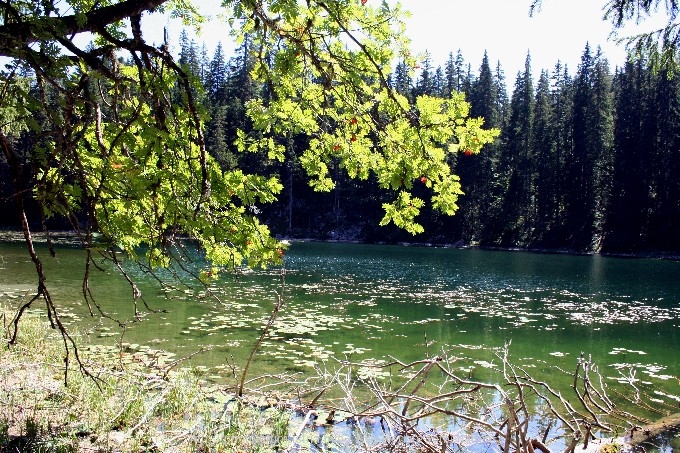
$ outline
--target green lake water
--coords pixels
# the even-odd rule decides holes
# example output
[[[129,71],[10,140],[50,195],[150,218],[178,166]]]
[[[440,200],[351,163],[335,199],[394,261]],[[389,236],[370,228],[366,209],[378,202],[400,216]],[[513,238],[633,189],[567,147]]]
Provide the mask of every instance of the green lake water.
[[[573,370],[580,353],[588,353],[610,380],[635,376],[651,395],[667,404],[679,404],[672,395],[680,395],[680,261],[477,250],[301,242],[292,244],[285,257],[285,280],[279,267],[262,271],[244,271],[235,276],[225,276],[207,289],[177,282],[165,290],[141,270],[130,269],[149,307],[164,313],[145,312],[142,322],[128,322],[123,341],[138,347],[170,351],[180,358],[206,347],[210,349],[192,358],[192,364],[206,367],[206,375],[216,380],[228,378],[231,363],[241,367],[280,294],[285,304],[254,362],[252,374],[311,370],[316,365],[332,366],[336,357],[355,361],[416,360],[442,353],[457,358],[460,369],[484,378],[484,370],[498,362],[496,352],[509,340],[511,359],[539,378],[554,377],[556,369]],[[43,252],[50,291],[57,305],[81,332],[88,330],[93,343],[116,344],[122,331],[112,320],[90,317],[81,292],[84,258],[83,251],[62,246],[54,259]],[[31,296],[36,286],[35,271],[23,245],[3,242],[0,246],[0,305],[17,306]],[[123,321],[133,319],[131,288],[106,262],[102,264],[105,272],[93,271],[91,286],[95,299],[105,312]]]

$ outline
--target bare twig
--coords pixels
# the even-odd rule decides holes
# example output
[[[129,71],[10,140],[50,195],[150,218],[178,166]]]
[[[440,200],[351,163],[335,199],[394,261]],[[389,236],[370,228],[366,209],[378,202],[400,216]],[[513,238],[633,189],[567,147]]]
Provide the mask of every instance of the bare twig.
[[[285,279],[285,267],[282,267],[281,271],[282,285],[282,291],[276,295],[277,299],[274,308],[257,341],[251,350],[243,370],[237,393],[239,397],[243,396],[244,387],[247,374],[250,366],[259,348],[277,319],[279,312],[283,306],[284,301]]]

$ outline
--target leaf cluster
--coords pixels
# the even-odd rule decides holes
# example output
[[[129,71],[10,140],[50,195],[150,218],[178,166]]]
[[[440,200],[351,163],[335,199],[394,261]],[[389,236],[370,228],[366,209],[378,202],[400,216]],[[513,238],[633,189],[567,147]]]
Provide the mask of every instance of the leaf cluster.
[[[248,174],[238,168],[224,169],[207,153],[203,128],[208,116],[197,99],[206,97],[193,75],[174,61],[165,44],[157,48],[145,43],[140,13],[158,8],[200,26],[201,17],[189,1],[92,2],[73,0],[57,5],[10,2],[4,6],[4,21],[0,27],[20,26],[25,33],[12,38],[2,33],[1,52],[14,58],[15,66],[30,74],[24,86],[9,77],[3,88],[8,94],[1,103],[4,136],[30,128],[32,180],[15,191],[32,193],[41,208],[43,222],[53,217],[67,219],[88,248],[114,257],[117,249],[153,268],[182,260],[182,239],[195,239],[215,266],[264,265],[280,261],[283,247],[257,219],[258,205],[272,202],[283,187],[276,177]],[[335,186],[328,168],[338,166],[354,179],[376,178],[381,188],[394,193],[393,201],[384,204],[385,213],[381,224],[392,223],[414,234],[423,231],[417,218],[425,202],[411,193],[417,184],[432,190],[431,206],[448,215],[455,213],[461,189],[458,177],[451,172],[450,157],[457,152],[476,153],[497,135],[497,131],[483,129],[483,120],[468,118],[469,105],[460,93],[444,99],[421,95],[413,103],[393,89],[388,81],[395,58],[416,66],[403,32],[402,11],[383,2],[374,7],[367,1],[230,0],[222,3],[230,12],[232,29],[238,40],[252,39],[253,78],[268,89],[268,97],[252,99],[246,106],[254,131],[239,131],[236,145],[241,151],[264,153],[268,159],[284,161],[290,134],[306,135],[307,148],[296,151],[314,189],[327,192]],[[94,41],[84,49],[67,32],[91,31]],[[8,157],[17,154],[9,140],[3,150]]]
[[[272,3],[267,9],[260,3],[232,2],[234,17],[243,21],[237,37],[251,36],[258,59],[253,71],[255,79],[273,88],[271,99],[254,99],[247,105],[255,130],[254,134],[239,133],[238,146],[241,151],[264,152],[272,159],[284,160],[286,143],[280,139],[287,133],[303,134],[309,138],[307,149],[301,150],[300,163],[311,179],[309,184],[317,191],[331,191],[335,185],[329,169],[336,165],[345,170],[350,177],[364,180],[375,176],[381,188],[395,193],[393,201],[384,204],[385,213],[381,225],[392,223],[414,234],[424,231],[416,218],[424,204],[423,200],[411,195],[414,184],[424,184],[433,191],[432,206],[449,216],[457,210],[457,197],[462,193],[458,178],[450,171],[449,156],[459,151],[477,152],[497,135],[496,131],[483,129],[483,120],[467,118],[470,106],[458,92],[446,100],[422,95],[412,104],[392,88],[388,81],[394,59],[401,57],[415,64],[403,34],[400,8],[391,8],[384,2],[376,9],[363,2],[308,2],[306,6],[291,1]]]

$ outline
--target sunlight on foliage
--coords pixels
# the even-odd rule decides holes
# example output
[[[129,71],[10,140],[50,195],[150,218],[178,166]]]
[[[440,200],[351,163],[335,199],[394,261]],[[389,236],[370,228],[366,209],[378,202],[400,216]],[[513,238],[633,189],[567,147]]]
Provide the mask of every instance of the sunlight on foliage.
[[[137,16],[130,14],[131,40],[119,23],[101,30],[86,13],[71,26],[94,31],[95,43],[88,50],[78,50],[72,42],[59,41],[79,57],[62,59],[62,51],[55,46],[43,57],[52,62],[48,67],[30,57],[33,35],[13,43],[20,49],[2,49],[24,72],[32,73],[30,86],[9,72],[0,109],[41,120],[28,122],[38,138],[32,151],[35,184],[31,188],[45,218],[67,218],[89,246],[107,252],[117,248],[152,268],[167,267],[182,254],[181,238],[195,239],[214,265],[201,273],[203,279],[224,266],[263,266],[280,261],[283,246],[271,237],[269,229],[257,220],[258,205],[274,202],[283,188],[277,176],[249,175],[238,169],[223,170],[206,150],[202,127],[207,115],[199,101],[203,93],[194,79],[180,68],[164,47],[157,49],[145,44]],[[264,152],[268,159],[284,161],[291,134],[305,135],[308,140],[299,160],[316,191],[330,191],[335,185],[330,169],[343,168],[351,178],[375,178],[381,188],[394,193],[392,201],[384,204],[385,213],[381,225],[392,223],[415,235],[424,230],[417,220],[426,201],[410,193],[418,183],[432,191],[431,206],[447,215],[455,214],[458,196],[463,193],[458,177],[451,173],[450,157],[457,152],[476,153],[499,133],[483,128],[483,120],[468,118],[469,106],[462,93],[454,93],[448,100],[421,95],[413,104],[390,88],[389,77],[397,58],[415,67],[417,63],[408,48],[400,7],[359,1],[329,3],[288,1],[264,2],[224,1],[236,40],[251,39],[255,63],[251,74],[267,94],[246,104],[255,131],[238,133],[237,148],[243,152]],[[163,10],[200,28],[201,18],[189,1],[160,2]],[[24,128],[10,114],[5,133]],[[48,12],[37,5],[24,12],[37,18]],[[79,2],[68,2],[78,14],[89,10]],[[117,57],[116,51],[132,52],[127,62]]]

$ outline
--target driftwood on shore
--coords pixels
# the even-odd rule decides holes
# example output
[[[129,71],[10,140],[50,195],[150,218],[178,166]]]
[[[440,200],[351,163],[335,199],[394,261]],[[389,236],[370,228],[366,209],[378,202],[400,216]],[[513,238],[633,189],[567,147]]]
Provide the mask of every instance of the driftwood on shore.
[[[660,436],[680,432],[680,413],[677,413],[664,417],[657,421],[644,426],[633,429],[630,438],[630,444],[635,446],[652,443]]]

